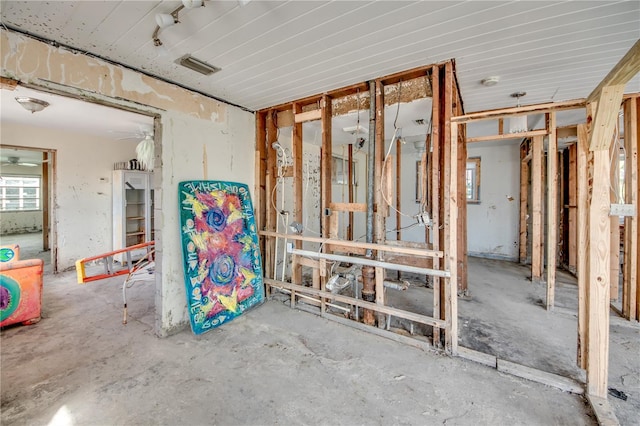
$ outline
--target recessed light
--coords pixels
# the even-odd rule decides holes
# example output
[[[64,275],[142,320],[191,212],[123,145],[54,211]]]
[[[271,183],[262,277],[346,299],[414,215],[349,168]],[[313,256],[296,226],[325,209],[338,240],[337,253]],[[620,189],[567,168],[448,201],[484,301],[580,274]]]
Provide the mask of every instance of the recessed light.
[[[499,82],[500,78],[499,76],[492,76],[485,78],[479,82],[481,83],[481,84],[487,87],[495,86]]]

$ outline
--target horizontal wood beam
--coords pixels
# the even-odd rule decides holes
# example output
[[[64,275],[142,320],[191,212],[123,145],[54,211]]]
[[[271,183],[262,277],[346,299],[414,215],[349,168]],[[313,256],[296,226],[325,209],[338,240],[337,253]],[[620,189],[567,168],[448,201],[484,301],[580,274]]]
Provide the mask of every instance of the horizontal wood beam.
[[[366,203],[330,203],[330,207],[331,211],[342,212],[366,212],[367,207]]]
[[[435,327],[441,328],[445,328],[445,321],[395,308],[374,303],[355,298],[320,290],[315,289],[308,287],[265,278],[264,281],[267,285],[277,288],[283,288],[292,291],[324,298],[336,302],[345,303],[396,317]]]
[[[497,119],[501,117],[543,113],[562,110],[584,108],[586,104],[586,99],[583,98],[567,101],[546,103],[490,110],[483,111],[452,117],[451,121],[461,123],[483,120],[488,120]]]
[[[614,86],[624,85],[634,77],[640,70],[640,41],[639,39],[599,84],[587,98],[588,102],[592,102],[597,100],[601,97],[601,93],[604,88]]]
[[[266,237],[286,238],[288,240],[298,240],[315,243],[325,243],[337,246],[361,248],[388,252],[408,254],[424,257],[428,257],[443,258],[443,252],[441,251],[420,249],[414,248],[392,246],[372,243],[368,243],[353,241],[349,241],[316,237],[312,237],[293,234],[285,234],[268,231],[260,231],[258,235]]]
[[[297,123],[301,123],[309,121],[320,120],[321,118],[321,110],[319,109],[315,109],[305,112],[299,113],[294,115],[294,122]]]
[[[516,139],[520,139],[528,137],[540,136],[544,136],[548,134],[548,131],[545,129],[538,129],[540,130],[535,130],[524,132],[483,136],[467,138],[465,142],[470,143],[490,141],[503,140]]]

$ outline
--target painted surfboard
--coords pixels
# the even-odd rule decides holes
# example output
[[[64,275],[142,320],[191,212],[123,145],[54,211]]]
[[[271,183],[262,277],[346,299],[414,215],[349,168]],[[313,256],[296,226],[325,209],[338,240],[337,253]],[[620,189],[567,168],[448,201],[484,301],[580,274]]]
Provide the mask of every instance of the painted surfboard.
[[[179,183],[179,201],[181,225],[181,233],[187,302],[192,330],[195,334],[200,334],[232,320],[250,308],[264,301],[264,288],[258,238],[253,209],[248,186],[244,184],[224,181],[193,180]]]

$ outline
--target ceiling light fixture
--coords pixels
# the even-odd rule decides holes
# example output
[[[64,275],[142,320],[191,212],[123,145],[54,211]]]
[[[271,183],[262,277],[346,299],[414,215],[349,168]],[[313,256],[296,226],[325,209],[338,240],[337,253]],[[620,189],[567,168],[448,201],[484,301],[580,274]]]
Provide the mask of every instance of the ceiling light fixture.
[[[155,16],[158,27],[162,28],[166,28],[175,24],[179,22],[177,13],[173,14],[160,13]]]
[[[15,100],[24,108],[32,113],[38,112],[42,110],[50,105],[48,102],[38,99],[30,97],[16,97]]]
[[[492,76],[485,78],[480,81],[481,84],[487,87],[491,87],[497,85],[500,80],[500,77],[498,76]]]
[[[156,27],[152,35],[152,39],[155,47],[159,48],[163,51],[158,51],[158,56],[165,56],[168,52],[166,47],[162,47],[163,44],[159,37],[160,30],[174,25],[180,22],[179,19],[179,12],[184,9],[193,9],[199,7],[204,7],[204,0],[182,0],[182,5],[179,6],[170,13],[159,13],[155,15]]]
[[[509,118],[509,133],[517,133],[526,132],[528,129],[528,121],[526,115],[521,115],[519,116],[513,116]],[[513,92],[510,96],[517,99],[517,107],[520,107],[520,98],[526,95],[525,91]]]
[[[182,3],[185,8],[190,9],[204,6],[204,4],[203,0],[182,0]]]

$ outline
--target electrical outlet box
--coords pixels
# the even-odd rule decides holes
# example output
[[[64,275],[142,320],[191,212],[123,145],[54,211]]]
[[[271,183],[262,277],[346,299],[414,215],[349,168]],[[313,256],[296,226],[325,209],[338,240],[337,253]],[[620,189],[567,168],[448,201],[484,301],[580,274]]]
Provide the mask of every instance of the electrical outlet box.
[[[635,206],[632,204],[611,204],[610,216],[635,216]]]

